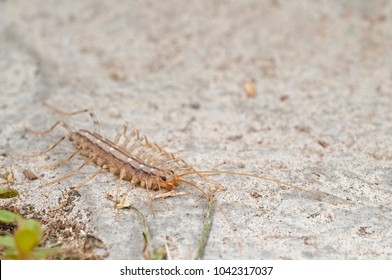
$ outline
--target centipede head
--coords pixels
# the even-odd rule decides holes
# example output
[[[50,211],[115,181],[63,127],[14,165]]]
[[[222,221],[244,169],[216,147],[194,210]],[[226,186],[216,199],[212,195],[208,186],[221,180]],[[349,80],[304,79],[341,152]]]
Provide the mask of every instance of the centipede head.
[[[184,173],[176,174],[175,172],[171,171],[169,175],[164,182],[165,186],[164,187],[165,189],[170,190],[174,189],[178,184],[182,183],[190,186],[200,192],[202,196],[207,198],[209,200],[213,200],[212,196],[215,192],[223,190],[223,186],[219,183],[204,176],[196,170],[192,169],[193,170]],[[196,183],[184,178],[189,176],[196,175],[203,184],[205,186],[207,186],[207,189],[201,186],[196,185]],[[160,178],[163,179],[165,178]]]
[[[157,179],[158,183],[157,185],[167,190],[171,190],[175,188],[178,183],[176,179],[178,177],[175,173],[174,171],[170,170],[165,171],[161,170],[157,175]]]

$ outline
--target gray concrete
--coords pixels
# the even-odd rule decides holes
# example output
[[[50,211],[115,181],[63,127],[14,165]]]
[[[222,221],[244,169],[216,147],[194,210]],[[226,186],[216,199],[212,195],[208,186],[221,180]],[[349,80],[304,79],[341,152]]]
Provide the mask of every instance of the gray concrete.
[[[158,1],[0,1],[0,164],[3,169],[12,165],[17,179],[16,187],[22,194],[11,202],[19,207],[30,204],[38,210],[56,208],[65,190],[78,184],[98,169],[91,164],[78,175],[50,187],[43,184],[71,171],[82,163],[82,157],[53,170],[39,170],[37,166],[65,159],[73,150],[71,144],[63,143],[47,156],[25,159],[11,156],[13,151],[31,153],[45,149],[65,133],[61,128],[41,138],[24,132],[24,126],[46,130],[60,117],[41,105],[45,100],[66,111],[92,107],[100,121],[102,134],[112,139],[125,120],[155,141],[201,169],[218,169],[261,174],[325,194],[337,201],[351,200],[354,205],[334,205],[297,190],[282,188],[270,182],[233,176],[216,177],[227,189],[214,195],[233,227],[219,210],[216,214],[204,259],[392,259],[392,253],[392,109],[392,1],[356,1],[353,5],[345,1]],[[110,259],[140,259],[143,244],[141,222],[135,212],[125,210],[115,219],[112,203],[105,198],[105,193],[113,194],[117,177],[104,173],[83,189],[65,218],[84,223],[84,230],[99,238],[107,245]],[[194,257],[205,213],[207,201],[184,185],[179,185],[179,191],[186,190],[191,194],[167,199],[170,210],[151,215],[145,189],[132,189],[129,201],[147,216],[155,247],[167,243],[172,259],[189,259]],[[73,129],[94,127],[88,116],[75,116],[67,121]],[[242,83],[250,79],[255,81],[257,97],[248,99]],[[27,167],[43,177],[31,182],[21,174]],[[123,183],[123,193],[129,184]]]

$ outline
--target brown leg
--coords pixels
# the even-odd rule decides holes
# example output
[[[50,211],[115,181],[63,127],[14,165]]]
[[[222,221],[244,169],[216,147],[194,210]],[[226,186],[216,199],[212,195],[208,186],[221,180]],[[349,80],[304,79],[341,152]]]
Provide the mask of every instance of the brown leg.
[[[79,173],[82,168],[89,163],[89,161],[88,159],[86,160],[75,170],[69,173],[62,177],[50,182],[46,184],[46,186],[51,185],[55,183],[59,182],[76,174]]]
[[[100,170],[97,172],[92,176],[77,186],[70,189],[65,195],[67,197],[73,193],[74,192],[75,192],[83,186],[88,183],[95,178],[98,174],[103,173],[103,172],[104,171]],[[53,209],[51,209],[51,211],[55,211],[60,209],[66,205],[68,200],[69,199],[66,199],[66,203],[61,203],[60,205]]]
[[[80,153],[81,149],[76,150],[71,156],[69,156],[66,160],[59,162],[55,163],[55,164],[43,166],[37,166],[37,168],[48,169],[55,168],[53,167],[58,167],[70,161],[73,157],[79,153]]]
[[[115,137],[114,142],[116,144],[118,144],[121,137],[122,136],[126,137],[126,132],[128,128],[128,122],[125,122],[120,132],[119,131]]]
[[[46,150],[38,153],[32,154],[21,154],[17,153],[16,155],[22,157],[37,157],[45,154],[51,151],[59,144],[66,139],[69,139],[69,136],[67,135],[62,137],[58,140],[58,141]]]
[[[92,176],[85,180],[83,182],[76,186],[71,188],[70,191],[70,192],[74,192],[78,190],[85,185],[91,182],[94,178],[100,174],[105,172],[105,170],[103,169],[101,169],[99,170],[92,175]]]
[[[126,175],[126,171],[123,167],[123,169],[121,169],[119,179],[116,184],[116,190],[115,205],[116,211],[115,215],[116,219],[118,215],[120,209],[123,208],[126,201],[126,199],[130,191],[130,188],[128,188],[122,200],[121,201],[119,207],[118,205],[117,207],[119,199],[118,201],[119,188],[122,181],[125,177]]]
[[[176,190],[172,190],[164,193],[162,193],[153,197],[152,200],[161,199],[163,199],[169,197],[174,197],[184,195],[188,195],[189,193],[185,191],[179,192],[174,191]]]
[[[121,146],[122,148],[127,149],[126,147],[127,147],[131,140],[135,137],[136,137],[136,143],[135,143],[130,147],[128,151],[131,150],[131,151],[137,147],[139,145],[140,145],[141,140],[140,137],[139,132],[136,128],[129,136],[125,136],[126,139],[124,141]],[[139,144],[136,144],[137,143]]]
[[[59,114],[69,116],[73,116],[79,114],[85,113],[89,113],[89,114],[93,121],[95,127],[94,132],[99,133],[99,130],[100,126],[95,114],[94,113],[93,111],[89,109],[85,109],[74,112],[65,112],[61,110],[46,102],[43,104],[55,112]]]
[[[59,120],[50,128],[48,130],[42,131],[33,130],[33,129],[26,127],[25,129],[29,132],[38,135],[44,135],[49,133],[53,131],[56,127],[60,125],[62,126],[68,131],[69,135],[72,135],[73,132],[72,131],[69,127],[63,120]]]

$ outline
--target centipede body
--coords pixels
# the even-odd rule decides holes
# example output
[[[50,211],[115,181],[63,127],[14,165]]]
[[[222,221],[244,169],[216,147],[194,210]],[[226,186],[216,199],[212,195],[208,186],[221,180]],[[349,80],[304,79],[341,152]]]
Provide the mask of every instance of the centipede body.
[[[70,140],[77,149],[80,149],[81,154],[89,158],[92,162],[105,169],[124,180],[131,181],[132,184],[138,184],[149,189],[156,190],[161,187],[165,189],[170,189],[174,187],[168,182],[173,182],[175,179],[175,172],[170,169],[164,169],[153,165],[148,162],[148,160],[143,160],[141,156],[137,157],[133,155],[127,150],[108,139],[96,133],[92,133],[86,130],[79,130],[71,135]],[[162,152],[159,156],[163,157],[166,153]]]

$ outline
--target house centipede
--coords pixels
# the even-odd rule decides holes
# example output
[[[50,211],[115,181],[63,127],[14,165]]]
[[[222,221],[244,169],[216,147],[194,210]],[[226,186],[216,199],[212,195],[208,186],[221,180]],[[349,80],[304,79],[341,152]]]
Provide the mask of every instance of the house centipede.
[[[332,204],[353,204],[348,201],[339,202],[330,200],[323,195],[289,183],[255,174],[218,170],[198,170],[173,154],[166,151],[154,142],[149,141],[146,136],[141,136],[138,130],[133,130],[132,134],[127,134],[129,124],[125,122],[122,128],[113,141],[99,135],[99,123],[94,113],[90,110],[86,109],[70,113],[64,112],[47,103],[43,104],[59,114],[71,116],[88,112],[94,123],[95,127],[94,133],[83,129],[74,131],[62,120],[57,121],[52,127],[45,131],[38,131],[28,128],[27,130],[38,135],[44,135],[53,131],[56,127],[61,126],[65,128],[68,134],[62,137],[46,150],[36,154],[21,156],[33,157],[43,155],[50,152],[59,144],[65,140],[69,140],[75,148],[75,152],[64,161],[43,167],[49,168],[57,167],[66,163],[78,154],[82,155],[87,158],[77,169],[60,178],[51,181],[47,185],[53,184],[76,174],[91,161],[101,168],[90,177],[70,190],[75,191],[91,181],[101,173],[108,171],[119,177],[116,187],[116,204],[118,204],[118,190],[121,180],[130,181],[131,185],[138,185],[146,189],[149,195],[149,190],[167,191],[161,197],[170,196],[166,193],[174,191],[180,183],[186,184],[194,188],[209,200],[213,200],[212,193],[223,189],[219,182],[209,179],[209,176],[224,174],[256,178],[269,181],[315,195],[319,199]],[[184,179],[184,177],[195,175],[205,182],[214,186],[214,190],[206,191],[199,187],[194,182]],[[123,206],[129,191],[128,189],[118,208]],[[152,199],[149,204],[152,210]],[[123,138],[122,144],[119,142]]]

